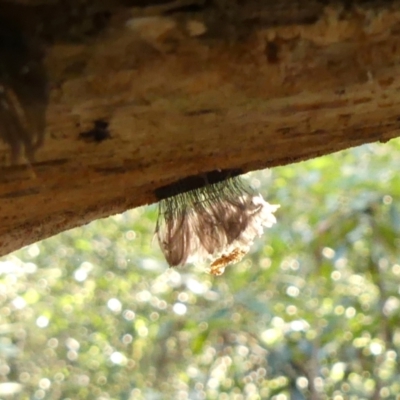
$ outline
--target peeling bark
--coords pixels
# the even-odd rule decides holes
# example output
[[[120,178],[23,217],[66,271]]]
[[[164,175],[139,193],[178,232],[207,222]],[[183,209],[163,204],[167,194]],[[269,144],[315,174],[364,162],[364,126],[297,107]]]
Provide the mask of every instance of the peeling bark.
[[[96,219],[156,201],[155,190],[185,177],[220,169],[248,171],[296,162],[374,141],[386,141],[399,135],[400,119],[400,2],[339,3],[329,4],[311,0],[270,2],[253,0],[244,2],[187,0],[165,1],[116,1],[0,0],[0,17],[17,25],[28,42],[40,47],[41,61],[48,91],[48,101],[24,102],[29,93],[16,92],[27,115],[39,119],[42,108],[46,118],[45,142],[31,162],[21,154],[18,165],[11,162],[9,145],[0,143],[0,255],[22,246]],[[5,133],[0,112],[0,136],[4,138]]]

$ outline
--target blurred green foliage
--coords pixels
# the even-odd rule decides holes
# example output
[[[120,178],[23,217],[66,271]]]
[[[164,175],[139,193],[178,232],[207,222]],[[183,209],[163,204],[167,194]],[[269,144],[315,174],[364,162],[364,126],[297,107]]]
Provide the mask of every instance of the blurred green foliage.
[[[246,178],[269,202],[280,204],[278,223],[256,242],[251,252],[240,264],[229,267],[221,277],[210,276],[200,266],[169,270],[153,238],[156,216],[156,206],[138,209],[78,228],[25,248],[0,261],[0,399],[178,399],[218,399],[222,400],[291,399],[400,399],[400,204],[400,140],[383,145],[373,144],[301,163],[250,174]]]

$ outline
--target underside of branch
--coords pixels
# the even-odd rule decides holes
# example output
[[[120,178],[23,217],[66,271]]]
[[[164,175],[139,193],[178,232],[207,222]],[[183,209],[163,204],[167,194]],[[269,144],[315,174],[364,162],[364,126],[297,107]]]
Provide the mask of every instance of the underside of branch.
[[[248,171],[292,163],[374,141],[386,141],[400,134],[400,2],[331,3],[310,0],[256,1],[237,2],[224,0],[126,1],[0,0],[0,82],[0,204],[0,255],[92,220],[157,201],[157,190],[179,180],[217,170]]]

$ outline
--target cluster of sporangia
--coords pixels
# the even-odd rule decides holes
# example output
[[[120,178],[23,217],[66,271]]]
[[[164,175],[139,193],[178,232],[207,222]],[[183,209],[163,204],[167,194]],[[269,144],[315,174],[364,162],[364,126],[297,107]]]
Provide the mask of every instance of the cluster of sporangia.
[[[260,194],[255,194],[239,178],[235,177],[187,191],[161,200],[159,204],[159,214],[156,229],[156,234],[162,251],[170,266],[182,266],[188,263],[203,263],[208,261],[210,265],[209,272],[214,275],[221,275],[228,265],[240,261],[249,250],[255,238],[263,234],[264,227],[268,228],[277,222],[273,213],[278,209],[280,205],[272,205],[266,202]]]

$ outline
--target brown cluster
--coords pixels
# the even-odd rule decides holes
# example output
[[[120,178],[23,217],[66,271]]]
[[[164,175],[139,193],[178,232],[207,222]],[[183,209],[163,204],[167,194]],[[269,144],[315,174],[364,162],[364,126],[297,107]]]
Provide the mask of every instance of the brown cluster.
[[[238,262],[243,258],[246,253],[245,251],[237,248],[236,247],[233,251],[228,254],[224,254],[211,263],[209,273],[215,276],[217,276],[222,275],[226,267],[227,266]]]

